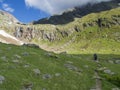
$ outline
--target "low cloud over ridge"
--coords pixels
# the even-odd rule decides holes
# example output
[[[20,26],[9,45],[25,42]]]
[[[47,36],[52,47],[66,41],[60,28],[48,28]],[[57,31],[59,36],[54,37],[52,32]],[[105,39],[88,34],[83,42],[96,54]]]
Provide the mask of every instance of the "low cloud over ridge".
[[[88,3],[98,3],[104,1],[111,1],[109,0],[25,0],[25,2],[27,6],[36,8],[41,10],[52,15],[54,14],[58,14],[64,12],[64,11],[75,7],[76,6],[80,6],[84,5]]]

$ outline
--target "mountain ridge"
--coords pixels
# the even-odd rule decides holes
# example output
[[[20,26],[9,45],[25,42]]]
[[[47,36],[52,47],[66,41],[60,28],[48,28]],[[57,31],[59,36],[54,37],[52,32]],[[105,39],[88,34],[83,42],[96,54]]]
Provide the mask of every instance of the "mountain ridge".
[[[110,9],[119,7],[120,5],[119,6],[120,0],[110,0],[112,1],[97,3],[99,4],[92,4],[88,3],[88,4],[81,7],[75,7],[73,10],[73,11],[64,12],[62,15],[55,15],[48,18],[44,18],[37,21],[33,21],[32,24],[52,24],[57,25],[62,24],[66,24],[70,22],[74,21],[74,18],[80,18],[88,14],[103,11],[110,10]]]
[[[0,25],[4,24],[7,25],[19,23],[20,21],[17,19],[11,14],[5,11],[1,10],[0,11],[0,23],[1,21]]]

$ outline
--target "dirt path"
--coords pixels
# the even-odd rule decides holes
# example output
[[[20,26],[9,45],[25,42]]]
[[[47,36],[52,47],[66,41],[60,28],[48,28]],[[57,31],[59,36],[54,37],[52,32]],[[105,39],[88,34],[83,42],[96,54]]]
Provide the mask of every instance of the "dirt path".
[[[100,76],[99,76],[97,71],[95,71],[95,75],[96,79],[95,77],[96,81],[96,87],[95,85],[96,90],[102,90],[102,82]]]

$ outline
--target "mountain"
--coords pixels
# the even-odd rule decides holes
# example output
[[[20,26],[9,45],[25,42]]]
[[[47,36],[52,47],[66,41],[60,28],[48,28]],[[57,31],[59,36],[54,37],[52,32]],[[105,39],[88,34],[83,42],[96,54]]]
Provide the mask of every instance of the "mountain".
[[[120,34],[119,30],[120,28],[120,7],[105,11],[104,11],[97,13],[92,13],[84,16],[80,18],[75,18],[74,21],[64,25],[43,24],[41,24],[29,25],[29,27],[25,25],[17,26],[13,28],[11,26],[12,33],[17,33],[14,35],[17,39],[18,35],[20,37],[18,38],[26,42],[34,43],[38,45],[42,48],[49,51],[60,52],[76,53],[92,53],[96,52],[103,53],[101,52],[107,53],[111,52],[116,53],[118,53],[120,46],[119,48],[120,36],[119,38]],[[19,32],[17,32],[17,27],[19,28]],[[115,46],[116,44],[116,47],[112,47]],[[10,28],[10,27],[8,28],[9,30]]]
[[[102,11],[97,13],[98,7],[96,6],[93,11],[97,11],[96,12],[88,11],[84,11],[83,16],[76,16],[73,21],[65,24],[61,24],[57,25],[53,24],[27,24],[29,25],[22,24],[18,24],[14,23],[14,19],[12,24],[7,22],[7,21],[11,22],[8,17],[6,21],[6,16],[2,15],[0,22],[0,80],[0,90],[120,90],[120,7],[112,8],[113,9],[107,10],[103,9]],[[113,7],[115,3],[111,3]],[[21,43],[25,41],[25,44]],[[101,5],[106,4],[105,2]],[[89,9],[91,6],[88,5]],[[69,12],[66,12],[66,16],[67,14]],[[58,17],[55,18],[58,20]]]
[[[80,18],[88,14],[93,13],[97,13],[97,12],[109,10],[114,8],[119,7],[120,0],[114,0],[107,2],[103,2],[96,4],[88,4],[84,6],[80,7],[76,7],[71,11],[64,12],[62,15],[55,15],[48,18],[44,18],[37,21],[33,21],[32,24],[54,24],[55,25],[60,24],[64,24],[74,21],[74,18]]]
[[[3,30],[0,30],[0,42],[4,43],[9,44],[22,45],[23,43],[23,42],[14,37]]]
[[[1,10],[0,11],[0,42],[4,43],[9,44],[22,45],[23,44],[22,41],[19,40],[13,36],[8,33],[9,32],[12,32],[9,30],[10,28],[9,27],[15,26],[15,25],[19,23],[19,21],[11,14],[5,11]],[[7,27],[8,28],[8,32],[7,29]]]
[[[19,22],[14,16],[9,13],[2,10],[0,10],[0,25],[5,25],[3,24],[8,25],[15,24]]]

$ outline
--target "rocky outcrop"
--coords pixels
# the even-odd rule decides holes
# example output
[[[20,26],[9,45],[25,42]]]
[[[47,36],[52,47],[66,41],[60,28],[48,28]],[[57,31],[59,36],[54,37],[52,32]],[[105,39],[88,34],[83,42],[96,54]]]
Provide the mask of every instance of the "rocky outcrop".
[[[25,25],[17,26],[15,26],[13,35],[17,38],[26,42],[32,42],[33,40],[37,40],[38,42],[42,40],[51,42],[55,41],[59,41],[68,37],[72,35],[76,32],[77,33],[81,32],[86,28],[90,27],[97,26],[100,28],[109,28],[115,25],[120,25],[120,15],[113,15],[112,14],[111,19],[110,21],[109,18],[103,18],[105,17],[98,18],[91,20],[88,22],[87,21],[82,23],[81,22],[81,27],[78,23],[78,26],[77,24],[72,26],[72,27],[65,29],[64,27],[63,29],[56,26],[55,27],[54,29],[49,28],[52,30],[46,30],[45,28],[41,28],[30,26],[29,27]],[[35,46],[35,47],[37,46],[30,44],[31,45],[26,44],[29,46]],[[92,33],[91,31],[90,33]]]
[[[77,32],[79,32],[80,31],[78,27],[75,27],[71,29],[66,30],[62,30],[58,28],[54,28],[54,29],[50,31],[51,30],[45,30],[40,28],[34,27],[29,27],[22,25],[24,26],[16,26],[13,31],[14,32],[13,35],[17,38],[21,40],[23,40],[27,42],[30,42],[34,39],[41,40],[50,41],[51,42],[57,40],[61,40],[61,39],[69,36],[73,34],[72,33],[76,31]],[[29,46],[32,46],[30,45],[26,44]]]
[[[91,20],[90,22],[86,22],[82,24],[83,26],[83,28],[96,26],[96,24],[99,28],[104,27],[109,28],[113,26],[114,25],[120,25],[120,15],[113,15],[112,14],[111,19],[110,21],[109,18],[103,18],[105,17],[101,18],[97,18],[96,20]]]

